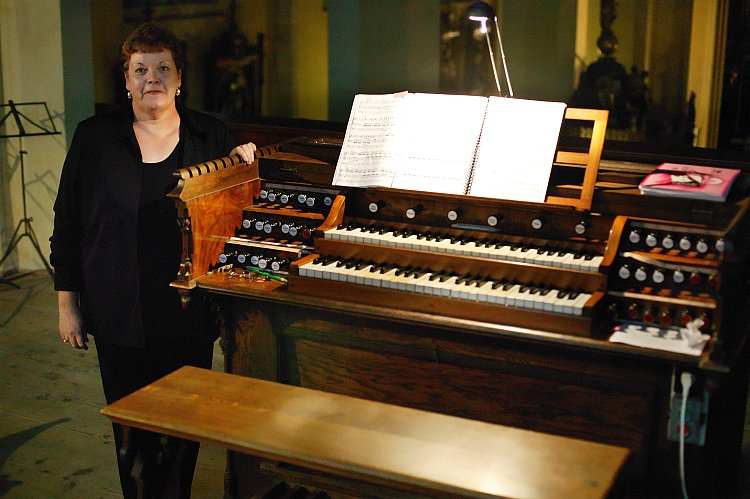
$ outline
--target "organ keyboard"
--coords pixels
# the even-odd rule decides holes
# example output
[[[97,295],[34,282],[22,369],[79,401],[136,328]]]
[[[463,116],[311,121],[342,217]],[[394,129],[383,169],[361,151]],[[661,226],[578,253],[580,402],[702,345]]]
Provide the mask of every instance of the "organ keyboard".
[[[687,369],[697,375],[697,385],[722,411],[703,418],[713,437],[696,460],[708,476],[703,491],[731,482],[731,450],[741,438],[741,423],[730,411],[744,411],[744,402],[747,320],[748,185],[744,175],[737,180],[727,203],[641,196],[636,186],[654,165],[606,163],[593,176],[587,166],[596,154],[557,157],[545,204],[378,188],[339,188],[331,185],[335,163],[335,142],[300,139],[260,149],[260,160],[214,182],[199,178],[222,172],[200,166],[181,173],[182,185],[174,192],[185,233],[182,271],[174,285],[188,295],[195,288],[212,296],[221,313],[227,370],[324,390],[624,446],[634,449],[634,480],[654,496],[673,489],[674,454],[666,435],[677,372]],[[684,326],[699,319],[710,339],[700,356],[654,351],[606,341],[618,323],[633,323],[656,328]],[[198,195],[195,182],[211,184]]]

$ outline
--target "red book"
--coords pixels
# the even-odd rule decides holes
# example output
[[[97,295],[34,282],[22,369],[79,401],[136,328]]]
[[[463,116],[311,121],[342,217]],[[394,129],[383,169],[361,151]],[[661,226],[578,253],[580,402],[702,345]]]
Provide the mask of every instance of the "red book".
[[[665,163],[660,165],[651,173],[646,176],[640,184],[639,188],[642,194],[662,196],[677,197],[715,201],[725,201],[732,185],[741,170],[735,169],[683,164]]]

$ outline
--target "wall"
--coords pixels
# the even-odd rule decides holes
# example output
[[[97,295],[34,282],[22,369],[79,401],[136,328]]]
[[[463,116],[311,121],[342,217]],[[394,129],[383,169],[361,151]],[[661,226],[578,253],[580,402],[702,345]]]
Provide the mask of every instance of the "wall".
[[[199,109],[203,108],[204,68],[211,41],[229,27],[229,3],[225,0],[218,0],[216,4],[175,6],[154,10],[152,20],[174,31],[178,38],[186,42],[187,63],[183,80],[186,100],[189,106]],[[120,48],[123,41],[134,28],[146,19],[141,12],[124,10],[122,0],[97,0],[92,3],[91,16],[93,39],[92,49],[95,78],[95,94],[97,104],[110,104],[124,97],[126,91],[119,61]],[[256,32],[266,32],[266,0],[237,0],[236,21],[250,43],[255,43]]]
[[[10,99],[17,103],[45,101],[52,115],[55,127],[63,133],[58,135],[29,137],[22,140],[23,150],[28,151],[23,157],[26,181],[27,212],[45,259],[49,256],[49,237],[51,233],[53,218],[52,205],[55,199],[60,172],[66,149],[65,117],[60,6],[60,0],[0,0],[0,50],[3,103]],[[12,220],[1,225],[0,242],[4,250],[10,243],[9,225],[14,229],[23,217],[23,207],[19,145],[18,139],[2,139],[6,151],[0,158],[0,168],[4,171],[0,181],[5,183],[0,190],[3,198],[0,202],[5,218]],[[0,272],[8,272],[17,269],[43,269],[42,261],[28,237],[23,237],[3,265]],[[29,108],[28,116],[36,121],[42,117]],[[8,109],[3,107],[4,116]]]
[[[521,2],[504,1],[502,5],[502,10],[498,10],[498,17],[510,75],[515,97],[543,100],[566,101],[572,93],[575,76],[573,64],[575,53],[577,0],[525,0]]]
[[[388,93],[406,90],[416,92],[436,92],[439,87],[439,2],[432,0],[331,0],[327,1],[329,21],[328,28],[329,92],[328,99],[329,119],[336,121],[347,121],[354,95],[358,93]]]

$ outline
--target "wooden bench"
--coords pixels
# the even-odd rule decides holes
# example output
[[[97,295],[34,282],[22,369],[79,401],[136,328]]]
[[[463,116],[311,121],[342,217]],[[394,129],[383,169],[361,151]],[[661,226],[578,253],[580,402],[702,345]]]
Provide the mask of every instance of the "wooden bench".
[[[629,457],[629,449],[496,425],[203,369],[185,367],[104,408],[101,412],[115,423],[219,446],[235,451],[355,481],[417,494],[457,497],[592,498],[610,495]]]

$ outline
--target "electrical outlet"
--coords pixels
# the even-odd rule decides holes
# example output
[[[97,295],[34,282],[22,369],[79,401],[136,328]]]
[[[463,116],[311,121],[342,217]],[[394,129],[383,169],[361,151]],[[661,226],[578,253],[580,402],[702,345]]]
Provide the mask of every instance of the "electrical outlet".
[[[694,396],[688,396],[685,414],[685,422],[684,429],[685,443],[701,446],[705,444],[707,418],[708,414],[708,394],[704,393],[703,396],[698,397]],[[682,395],[679,393],[673,393],[671,401],[667,438],[672,441],[679,442],[681,428],[680,417],[682,402]]]

